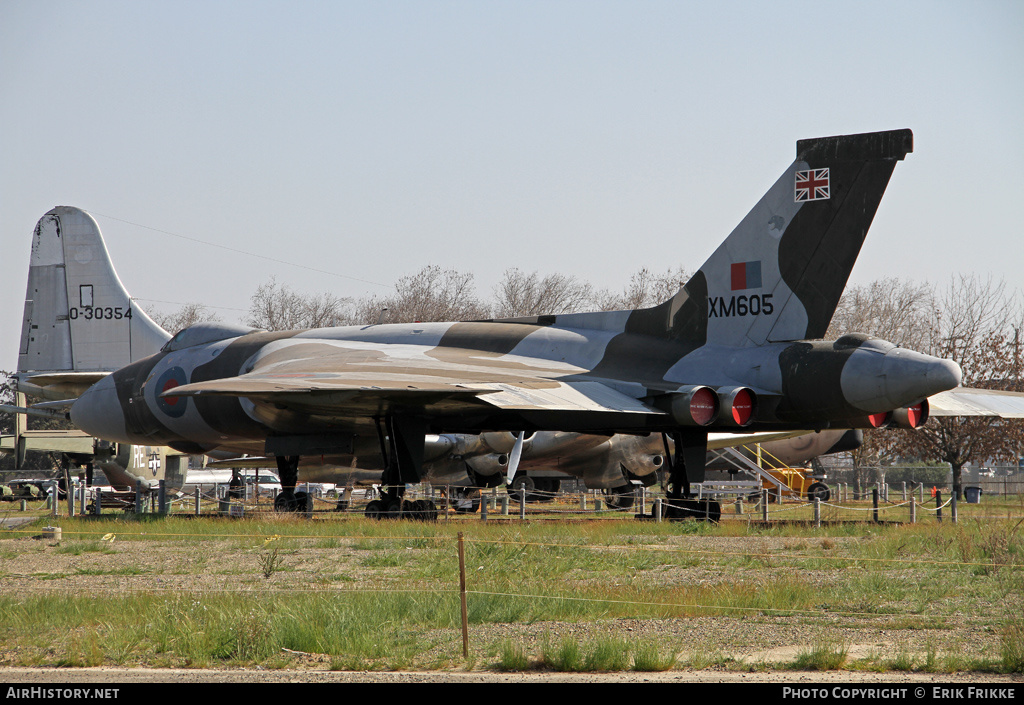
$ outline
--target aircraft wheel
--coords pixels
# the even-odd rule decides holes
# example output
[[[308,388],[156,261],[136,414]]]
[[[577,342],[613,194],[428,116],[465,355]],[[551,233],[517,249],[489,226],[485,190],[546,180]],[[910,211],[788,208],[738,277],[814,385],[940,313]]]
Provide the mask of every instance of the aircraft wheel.
[[[538,478],[534,480],[537,490],[532,496],[528,496],[528,501],[543,502],[550,502],[554,500],[554,496],[558,491],[560,487],[560,480],[553,478]]]
[[[425,518],[426,521],[436,521],[438,518],[438,508],[436,504],[431,500],[425,500],[426,507]]]
[[[719,502],[715,501],[709,501],[705,502],[698,502],[698,519],[718,523],[721,518],[721,506]]]
[[[364,516],[369,519],[373,519],[378,520],[382,518],[383,510],[383,504],[378,500],[372,500],[367,505],[364,511]]]
[[[606,488],[602,490],[604,497],[604,502],[609,509],[616,510],[625,510],[630,508],[634,505],[635,496],[631,487],[627,486],[618,488]]]
[[[419,499],[412,502],[412,509],[411,518],[420,521],[426,521],[427,519],[428,511],[427,500]]]
[[[274,503],[274,512],[290,512],[295,511],[297,507],[296,496],[292,494],[286,494],[283,491],[276,496]]]
[[[387,503],[383,518],[392,519],[397,519],[401,517],[403,506],[403,501],[395,499]]]
[[[814,482],[808,489],[807,496],[809,501],[812,501],[816,498],[823,502],[829,501],[830,497],[830,489],[824,483]]]
[[[536,484],[533,479],[526,475],[521,475],[514,479],[508,489],[509,495],[517,502],[521,501],[521,498],[525,493],[526,501],[531,501],[532,497],[536,488]]]
[[[311,495],[303,491],[295,493],[294,497],[295,499],[294,511],[301,512],[307,512],[312,510],[313,503]]]

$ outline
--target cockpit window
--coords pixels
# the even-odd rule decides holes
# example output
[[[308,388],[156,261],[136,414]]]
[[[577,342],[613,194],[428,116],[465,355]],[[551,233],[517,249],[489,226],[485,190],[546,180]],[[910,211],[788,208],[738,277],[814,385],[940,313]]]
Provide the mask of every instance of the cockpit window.
[[[196,323],[180,331],[175,335],[160,349],[164,352],[171,352],[194,346],[237,337],[262,330],[246,326],[214,322]]]

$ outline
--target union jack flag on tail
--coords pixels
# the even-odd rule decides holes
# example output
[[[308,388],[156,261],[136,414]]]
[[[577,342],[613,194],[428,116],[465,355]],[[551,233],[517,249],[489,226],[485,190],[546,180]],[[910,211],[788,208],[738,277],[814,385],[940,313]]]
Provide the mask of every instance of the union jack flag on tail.
[[[799,202],[830,199],[829,168],[822,168],[803,171],[797,171],[795,175],[795,201]]]

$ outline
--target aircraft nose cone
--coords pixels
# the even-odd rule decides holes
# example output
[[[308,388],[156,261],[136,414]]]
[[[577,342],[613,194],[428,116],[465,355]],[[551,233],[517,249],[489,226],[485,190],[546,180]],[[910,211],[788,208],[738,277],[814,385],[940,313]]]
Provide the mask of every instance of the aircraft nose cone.
[[[844,395],[851,404],[869,413],[888,411],[915,403],[926,397],[954,388],[959,385],[963,374],[955,361],[942,359],[901,348],[892,348],[883,354],[867,349],[855,351],[843,368],[841,381]]]
[[[75,426],[94,437],[111,441],[128,442],[123,412],[118,399],[112,375],[109,375],[90,388],[75,401],[70,410],[71,419]]]
[[[927,374],[936,386],[940,388],[935,393],[952,389],[960,385],[962,378],[962,371],[958,364],[953,360],[941,359],[934,359],[935,361]]]

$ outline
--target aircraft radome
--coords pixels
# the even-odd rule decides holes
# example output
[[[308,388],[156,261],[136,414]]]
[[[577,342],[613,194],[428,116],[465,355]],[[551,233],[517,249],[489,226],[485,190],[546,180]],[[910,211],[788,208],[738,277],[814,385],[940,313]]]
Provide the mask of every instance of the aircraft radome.
[[[275,456],[282,483],[282,506],[291,503],[302,456],[379,453],[384,459],[385,509],[400,507],[405,484],[421,481],[426,434],[555,431],[601,434],[666,434],[677,449],[669,463],[669,498],[677,517],[697,510],[688,488],[703,479],[708,433],[864,427],[895,414],[912,426],[927,417],[926,397],[956,387],[962,375],[956,363],[901,348],[864,335],[850,334],[826,343],[822,339],[896,163],[913,150],[910,130],[798,140],[796,159],[698,271],[672,298],[653,308],[472,322],[375,325],[267,333],[232,325],[200,324],[179,332],[154,355],[125,365],[86,389],[70,408],[72,422],[93,436],[126,443],[165,444],[189,454],[222,450]],[[123,336],[148,335],[147,325],[126,300],[85,316],[84,298],[70,325],[120,325]],[[96,225],[85,213],[69,208],[65,227],[68,237]]]

